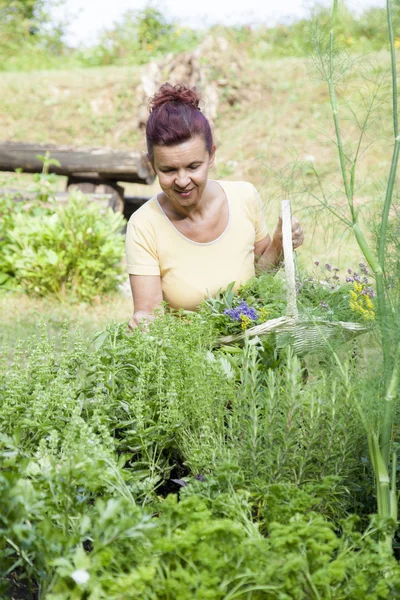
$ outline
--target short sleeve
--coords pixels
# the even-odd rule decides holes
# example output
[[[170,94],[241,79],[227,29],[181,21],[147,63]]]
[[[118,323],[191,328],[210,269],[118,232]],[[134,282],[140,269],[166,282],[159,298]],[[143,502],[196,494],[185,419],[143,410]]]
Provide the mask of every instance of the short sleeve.
[[[269,232],[265,221],[264,208],[262,200],[257,190],[254,185],[251,185],[252,191],[251,205],[252,207],[251,214],[252,212],[253,221],[255,229],[255,242],[259,242],[267,236]]]
[[[129,274],[138,275],[160,275],[160,269],[155,240],[154,235],[150,227],[146,227],[144,223],[138,223],[132,218],[128,223],[126,238],[126,269]]]

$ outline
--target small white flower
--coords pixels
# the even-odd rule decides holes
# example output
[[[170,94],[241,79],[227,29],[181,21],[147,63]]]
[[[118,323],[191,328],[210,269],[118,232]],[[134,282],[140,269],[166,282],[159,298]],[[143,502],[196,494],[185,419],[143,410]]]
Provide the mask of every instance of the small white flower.
[[[314,163],[316,159],[314,155],[308,154],[310,155],[305,155],[304,157],[304,161]]]
[[[88,571],[83,569],[76,569],[71,575],[72,579],[78,584],[85,584],[89,581],[90,575]]]

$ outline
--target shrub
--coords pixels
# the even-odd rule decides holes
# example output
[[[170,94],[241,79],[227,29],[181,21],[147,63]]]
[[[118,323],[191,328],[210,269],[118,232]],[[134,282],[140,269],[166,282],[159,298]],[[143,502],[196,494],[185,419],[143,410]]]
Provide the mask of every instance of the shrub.
[[[90,203],[82,194],[74,193],[67,205],[57,207],[53,210],[36,205],[25,211],[20,209],[13,211],[3,208],[2,212],[8,216],[2,229],[3,237],[1,243],[2,255],[1,264],[3,284],[9,287],[12,279],[15,285],[27,293],[40,296],[55,295],[60,301],[68,297],[76,301],[90,301],[100,295],[115,291],[122,275],[121,262],[124,249],[124,240],[120,232],[124,222],[122,215],[109,209],[105,212],[95,203]]]

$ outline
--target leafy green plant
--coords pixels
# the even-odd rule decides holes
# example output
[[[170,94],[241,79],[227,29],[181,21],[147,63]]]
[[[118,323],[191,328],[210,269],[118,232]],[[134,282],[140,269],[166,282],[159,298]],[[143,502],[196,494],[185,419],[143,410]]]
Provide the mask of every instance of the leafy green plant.
[[[105,213],[94,203],[90,203],[81,193],[75,192],[66,206],[57,206],[53,212],[50,208],[36,212],[35,206],[26,211],[19,211],[13,216],[8,211],[8,221],[2,245],[3,252],[2,265],[3,272],[8,278],[12,278],[17,286],[28,293],[41,296],[54,295],[61,300],[69,297],[75,300],[91,301],[97,296],[115,290],[122,277],[121,261],[123,253],[124,242],[120,230],[123,225],[123,216],[108,209]]]
[[[55,190],[55,185],[57,181],[57,175],[53,173],[49,173],[49,169],[51,165],[61,167],[60,163],[57,159],[51,158],[49,152],[46,152],[44,156],[38,155],[35,157],[41,160],[43,165],[42,172],[33,174],[33,182],[27,189],[28,192],[34,193],[39,201],[45,202],[52,201]]]
[[[231,403],[228,421],[228,437],[226,445],[242,467],[247,486],[263,494],[269,495],[268,487],[279,483],[300,488],[310,482],[317,486],[323,483],[324,478],[331,478],[330,491],[319,503],[319,509],[333,515],[343,515],[353,502],[353,479],[360,477],[359,468],[361,457],[367,452],[363,429],[354,404],[354,392],[340,383],[340,379],[322,374],[313,382],[304,383],[304,368],[297,357],[290,352],[281,358],[277,369],[264,369],[262,351],[257,350],[260,342],[246,344],[240,364],[236,364],[240,378],[240,386]]]

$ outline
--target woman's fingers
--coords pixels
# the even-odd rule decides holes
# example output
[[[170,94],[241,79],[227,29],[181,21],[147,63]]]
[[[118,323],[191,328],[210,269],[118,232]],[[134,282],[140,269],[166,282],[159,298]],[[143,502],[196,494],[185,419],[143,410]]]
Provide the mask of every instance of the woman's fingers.
[[[155,317],[154,314],[145,311],[139,310],[141,311],[136,311],[131,319],[128,324],[129,329],[133,330],[140,325],[142,326],[144,330],[148,330],[149,323],[153,321]]]
[[[292,237],[293,249],[295,249],[302,245],[304,241],[304,234],[302,228],[298,219],[292,216]],[[282,220],[279,216],[279,220],[276,228],[273,234],[273,239],[277,241],[282,241]]]
[[[292,218],[292,237],[293,249],[295,249],[302,245],[304,241],[304,234],[301,226],[300,223],[297,218]]]

